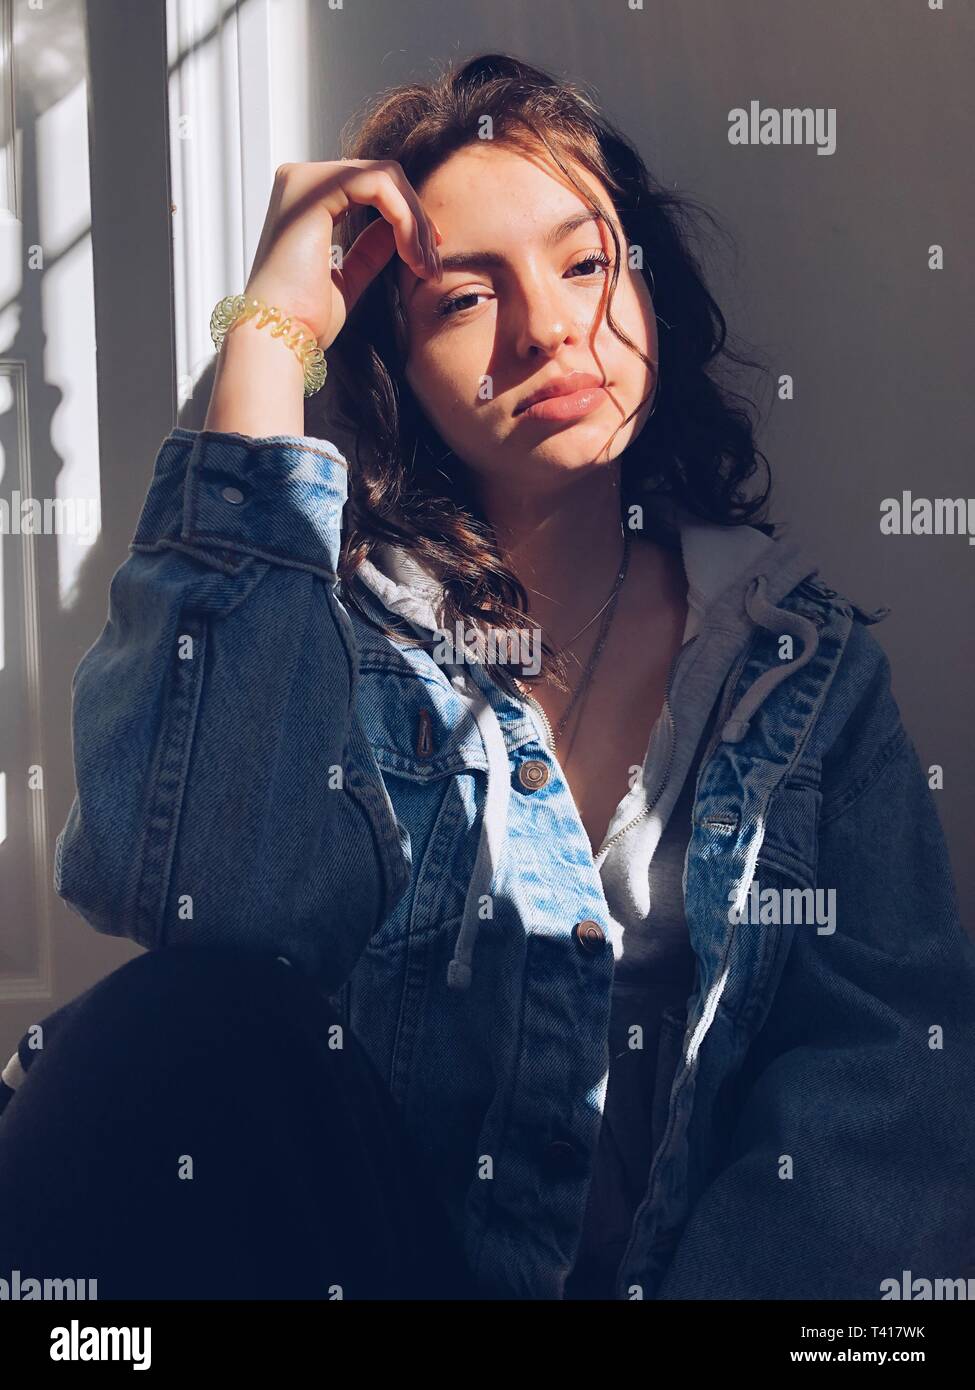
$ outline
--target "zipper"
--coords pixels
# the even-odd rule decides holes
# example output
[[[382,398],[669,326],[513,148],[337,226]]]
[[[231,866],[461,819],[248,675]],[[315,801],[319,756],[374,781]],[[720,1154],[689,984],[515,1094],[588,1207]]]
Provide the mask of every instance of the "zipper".
[[[536,708],[544,723],[548,746],[554,757],[555,755],[555,742],[554,735],[550,721],[546,713],[541,705],[536,698],[529,694],[525,694],[524,699],[530,703]]]
[[[600,847],[596,858],[601,859],[620,838],[636,825],[648,817],[659,799],[668,782],[672,768],[675,748],[675,727],[670,697],[674,678],[686,651],[698,640],[698,635],[694,635],[682,648],[671,668],[666,686],[663,706],[669,743],[666,768],[646,806],[633,818]]]
[[[696,781],[694,801],[698,798],[701,778],[710,757],[720,739],[722,728],[728,716],[740,675],[751,653],[757,635],[754,631],[734,664],[726,680],[724,692],[708,746],[700,762]],[[617,1292],[619,1292],[619,1274],[630,1257],[636,1242],[638,1223],[643,1213],[650,1205],[653,1185],[656,1177],[659,1155],[655,1154],[652,1162],[645,1193],[634,1214],[629,1237],[622,1257],[617,1268]],[[684,858],[682,893],[686,893],[685,887],[690,843],[688,843]],[[657,1240],[651,1248],[656,1250],[664,1243]],[[698,1022],[700,1018],[688,1021],[688,1027]],[[683,1068],[678,1067],[678,1076]]]

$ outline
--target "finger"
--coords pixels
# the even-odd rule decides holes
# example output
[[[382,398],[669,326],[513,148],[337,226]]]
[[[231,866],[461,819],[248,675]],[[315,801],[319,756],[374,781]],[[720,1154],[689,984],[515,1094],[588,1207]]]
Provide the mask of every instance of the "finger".
[[[342,269],[333,272],[344,300],[347,315],[364,291],[389,261],[397,249],[393,228],[381,217],[372,222],[363,230],[343,257]]]
[[[430,274],[426,264],[423,227],[425,219],[414,192],[411,200],[402,189],[400,180],[393,176],[388,166],[374,166],[356,173],[345,182],[344,192],[350,201],[374,206],[394,230],[397,253],[422,279]]]
[[[376,207],[397,231],[397,250],[406,263],[421,276],[431,275],[442,276],[442,268],[436,246],[438,235],[432,220],[423,207],[415,190],[398,163],[391,160],[353,160],[334,162],[302,164],[291,175],[292,187],[304,195],[310,193],[321,179],[321,170],[328,170],[329,211],[334,221],[343,216],[350,203],[367,203]],[[413,225],[403,225],[403,203],[392,196],[396,190],[412,214]]]
[[[416,191],[397,162],[393,161],[386,166],[386,170],[412,209],[432,274],[437,278],[442,277],[442,268],[436,248],[438,238],[433,220],[424,208]]]

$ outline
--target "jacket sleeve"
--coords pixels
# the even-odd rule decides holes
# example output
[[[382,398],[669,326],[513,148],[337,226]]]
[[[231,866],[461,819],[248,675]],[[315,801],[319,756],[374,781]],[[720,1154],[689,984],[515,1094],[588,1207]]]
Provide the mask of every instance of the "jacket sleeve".
[[[260,437],[176,428],[161,445],[130,554],[112,578],[106,626],[81,660],[72,678],[72,742],[77,791],[55,849],[55,889],[73,909],[99,931],[128,937],[147,948],[170,944],[228,944],[281,953],[332,992],[342,985],[369,937],[397,901],[409,879],[408,846],[356,714],[357,655],[351,622],[336,591],[341,518],[347,494],[346,460],[327,442],[308,437]]]
[[[951,865],[932,791],[891,693],[889,661],[882,654],[843,736],[823,760],[817,884],[836,889],[836,931],[830,935],[798,925],[770,1011],[750,1049],[736,1091],[730,1144],[690,1215],[656,1296],[665,1299],[878,1299],[895,1296],[888,1281],[975,1276],[975,1111],[971,1096],[975,1057],[975,949],[961,924]]]

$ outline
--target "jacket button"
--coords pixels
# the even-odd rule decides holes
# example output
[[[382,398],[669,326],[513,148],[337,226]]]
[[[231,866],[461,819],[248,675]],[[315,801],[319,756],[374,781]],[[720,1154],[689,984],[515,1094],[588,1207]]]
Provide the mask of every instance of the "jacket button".
[[[606,940],[605,934],[601,926],[595,921],[587,919],[576,924],[574,930],[575,940],[587,953],[594,954],[599,953],[604,947]]]
[[[221,494],[226,501],[235,504],[241,503],[244,499],[244,494],[240,489],[232,486],[226,486],[221,490]]]
[[[576,1167],[577,1160],[576,1149],[570,1142],[563,1140],[556,1140],[547,1144],[541,1154],[541,1165],[544,1172],[552,1178],[564,1177],[572,1174]]]
[[[518,778],[521,785],[527,790],[532,791],[543,788],[549,780],[550,774],[549,769],[543,761],[537,760],[527,760],[522,762],[518,770]]]

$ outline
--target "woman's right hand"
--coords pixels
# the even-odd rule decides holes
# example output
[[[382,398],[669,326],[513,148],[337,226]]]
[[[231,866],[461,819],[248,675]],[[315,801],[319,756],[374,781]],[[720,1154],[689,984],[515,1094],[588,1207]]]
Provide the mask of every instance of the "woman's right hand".
[[[351,160],[282,164],[276,172],[268,210],[245,295],[256,297],[301,321],[315,334],[319,347],[326,350],[339,334],[353,305],[395,251],[421,277],[441,275],[437,242],[439,233],[398,162],[391,160]],[[331,267],[333,225],[354,204],[372,205],[381,213],[360,235],[344,255],[342,269]]]
[[[284,164],[277,169],[266,219],[245,292],[305,325],[324,351],[334,342],[356,300],[397,251],[419,277],[443,275],[436,243],[441,236],[397,162],[380,159]],[[299,358],[252,318],[229,329],[220,352],[204,428],[256,437],[303,435],[304,428],[303,374]],[[368,225],[345,255],[341,269],[331,267],[333,225],[354,204],[370,204],[382,214]]]

